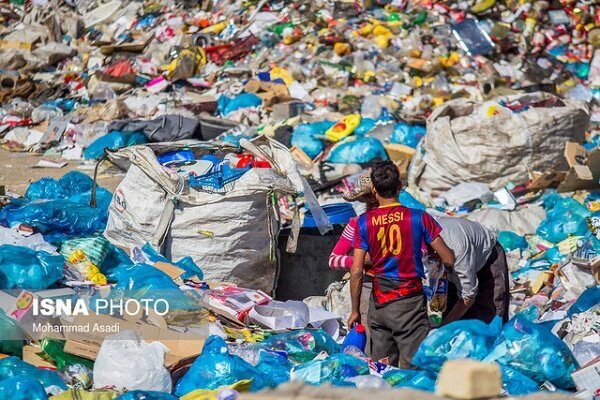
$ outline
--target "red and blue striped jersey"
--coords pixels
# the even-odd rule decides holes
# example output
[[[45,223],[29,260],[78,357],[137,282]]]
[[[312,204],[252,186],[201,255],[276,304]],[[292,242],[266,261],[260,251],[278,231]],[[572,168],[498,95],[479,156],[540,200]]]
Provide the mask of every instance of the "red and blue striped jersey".
[[[354,239],[354,248],[363,250],[369,253],[373,266],[369,269],[374,275],[373,295],[377,305],[382,306],[403,297],[409,297],[422,292],[422,280],[425,276],[422,260],[422,242],[430,243],[438,237],[441,231],[439,224],[428,214],[421,210],[408,208],[397,203],[387,206],[381,207],[368,211],[359,217]]]

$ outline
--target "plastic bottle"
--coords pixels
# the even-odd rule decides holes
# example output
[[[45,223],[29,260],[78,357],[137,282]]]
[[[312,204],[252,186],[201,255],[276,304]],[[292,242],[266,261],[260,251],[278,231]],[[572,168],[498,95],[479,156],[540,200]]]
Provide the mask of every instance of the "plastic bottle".
[[[448,281],[446,272],[444,272],[440,278],[437,283],[437,287],[435,291],[431,300],[430,307],[431,311],[436,312],[443,313],[446,309],[447,305],[448,289]]]
[[[346,347],[353,346],[357,348],[362,351],[366,350],[365,349],[367,337],[366,339],[366,333],[364,325],[360,324],[356,324],[348,333],[344,340],[342,344],[342,352]]]

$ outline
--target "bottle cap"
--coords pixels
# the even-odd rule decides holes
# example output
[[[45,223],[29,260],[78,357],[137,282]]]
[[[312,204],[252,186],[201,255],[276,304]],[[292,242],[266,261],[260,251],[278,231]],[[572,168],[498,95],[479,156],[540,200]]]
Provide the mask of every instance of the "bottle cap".
[[[355,327],[356,332],[361,334],[364,333],[365,333],[365,329],[364,325],[360,324],[357,324]]]

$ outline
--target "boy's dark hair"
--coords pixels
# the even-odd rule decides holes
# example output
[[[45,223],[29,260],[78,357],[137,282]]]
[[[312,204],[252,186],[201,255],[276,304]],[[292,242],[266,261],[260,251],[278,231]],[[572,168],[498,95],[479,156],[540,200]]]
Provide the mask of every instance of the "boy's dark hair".
[[[372,166],[371,173],[371,178],[373,185],[380,196],[384,198],[395,198],[401,190],[401,184],[399,171],[396,165],[391,161],[379,161]]]

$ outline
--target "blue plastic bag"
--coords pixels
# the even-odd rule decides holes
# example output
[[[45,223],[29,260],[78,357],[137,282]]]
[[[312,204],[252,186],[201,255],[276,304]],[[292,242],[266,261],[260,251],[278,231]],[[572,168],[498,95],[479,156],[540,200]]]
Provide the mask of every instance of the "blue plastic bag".
[[[538,384],[542,384],[546,379],[562,389],[568,390],[575,386],[570,374],[577,368],[577,362],[564,342],[553,334],[548,328],[532,322],[521,316],[517,315],[504,326],[499,343],[484,361],[496,361],[502,365],[512,368],[534,380]]]
[[[44,387],[38,380],[28,376],[16,376],[4,380],[0,380],[0,399],[23,400],[48,400]]]
[[[107,210],[98,208],[92,208],[86,205],[61,199],[59,200],[23,202],[14,202],[0,209],[0,224],[10,227],[23,223],[37,228],[47,242],[56,243],[74,237],[89,236],[104,231],[108,216]]]
[[[46,289],[62,277],[64,261],[63,257],[59,255],[52,255],[43,251],[35,251],[26,247],[10,245],[0,245],[0,289],[13,289],[18,288],[34,290]]]
[[[533,380],[519,372],[507,366],[501,366],[502,374],[503,387],[509,396],[519,396],[539,392],[540,390],[538,385]]]
[[[418,370],[413,370],[399,369],[395,368],[386,372],[382,377],[390,386],[395,387],[402,387],[401,385],[405,384],[411,381],[419,372]]]
[[[324,331],[320,330],[299,330],[275,335],[262,342],[260,346],[269,350],[282,351],[286,353],[290,361],[297,363],[303,363],[313,360],[320,352],[324,351],[331,355],[340,352],[340,345],[334,341],[329,334]]]
[[[40,369],[19,359],[19,358],[12,356],[0,359],[0,381],[16,377],[29,377],[38,381],[46,388],[54,386],[66,391],[67,387],[58,372],[49,370]]]
[[[130,267],[134,264],[127,253],[122,249],[113,245],[114,244],[109,244],[108,251],[106,257],[104,261],[100,267],[101,271],[105,274],[110,282],[116,282],[118,277],[119,271],[121,267],[125,268]]]
[[[154,263],[159,261],[173,264],[186,271],[182,276],[183,280],[189,278],[196,275],[199,279],[203,279],[203,272],[193,260],[190,256],[185,257],[181,259],[176,262],[171,262],[165,257],[158,253],[149,243],[145,243],[142,250],[148,259],[149,260]]]
[[[376,126],[377,120],[370,118],[361,118],[361,121],[357,128],[353,131],[353,134],[359,136],[363,136],[366,134]]]
[[[426,210],[426,207],[419,201],[409,193],[405,190],[403,190],[399,193],[398,200],[403,206],[410,208],[422,210]]]
[[[100,210],[107,212],[109,206],[112,200],[113,196],[111,192],[101,187],[96,187],[96,207]],[[91,203],[91,190],[76,194],[68,198],[69,201],[80,204],[89,206]]]
[[[435,386],[437,375],[429,371],[408,370],[400,369],[394,369],[387,372],[383,375],[383,379],[387,381],[393,388],[404,388],[434,392]]]
[[[360,163],[365,164],[377,159],[384,160],[388,159],[387,153],[381,142],[377,139],[372,137],[361,137],[351,136],[340,142],[333,147],[327,160],[328,162],[345,164],[348,163]]]
[[[469,358],[477,360],[481,360],[485,358],[493,348],[502,328],[502,321],[500,317],[496,316],[489,325],[479,320],[461,320],[453,322],[436,330],[427,337],[421,344],[413,358],[413,364],[419,367],[430,371],[439,372],[443,364],[446,360]]]
[[[178,397],[165,392],[149,391],[136,390],[127,392],[122,395],[115,398],[114,400],[178,400]]]
[[[114,150],[135,145],[148,143],[148,140],[144,134],[140,132],[128,132],[112,131],[107,134],[98,138],[88,146],[83,153],[85,159],[100,159],[104,154],[105,149]]]
[[[226,385],[230,385],[240,380],[252,379],[251,391],[257,391],[267,386],[268,378],[265,374],[238,356],[229,354],[227,345],[223,339],[215,335],[208,337],[201,354],[193,363],[189,370],[176,385],[174,390],[174,394],[181,397],[190,392],[197,389],[208,389],[212,390]]]
[[[319,137],[324,136],[325,132],[332,126],[334,125],[334,122],[328,121],[323,121],[305,124],[300,124],[295,127],[292,134],[291,141],[292,146],[298,147],[308,155],[313,160],[318,154],[322,152],[325,146],[324,142]]]
[[[572,305],[567,312],[568,317],[572,317],[572,315],[584,312],[600,304],[600,285],[597,285],[586,289]]]
[[[25,197],[31,200],[46,199],[61,199],[68,198],[76,194],[91,190],[93,183],[93,179],[87,175],[77,171],[70,171],[59,179],[57,180],[48,177],[42,178],[39,180],[30,184],[25,194]]]
[[[419,371],[411,380],[405,383],[398,386],[404,388],[419,390],[430,392],[434,392],[437,376],[437,375],[429,371]]]
[[[527,242],[524,237],[519,235],[514,232],[510,231],[501,231],[498,236],[498,241],[501,245],[505,251],[509,252],[517,249],[524,250],[528,247]]]
[[[541,222],[536,231],[540,237],[553,243],[557,243],[565,239],[570,235],[585,235],[588,231],[585,219],[591,215],[591,212],[583,205],[570,197],[563,198],[557,194],[552,194],[544,198],[544,206],[548,212],[545,220]]]
[[[348,378],[361,375],[370,375],[369,367],[366,361],[360,359],[347,354],[339,353],[330,356],[322,360],[314,360],[299,365],[293,368],[290,376],[292,381],[301,381],[308,384],[315,385],[320,385],[327,382],[335,386],[349,386],[349,383],[343,382]]]
[[[243,93],[233,98],[230,98],[224,95],[220,96],[217,102],[219,112],[223,115],[226,116],[232,112],[240,109],[252,107],[256,107],[261,105],[263,101],[260,97],[252,93]]]
[[[275,387],[290,380],[290,372],[292,368],[291,362],[283,355],[271,351],[261,350],[259,356],[259,362],[255,367],[266,375],[267,386],[271,387]]]
[[[143,299],[163,300],[167,302],[170,310],[180,309],[185,310],[197,309],[201,307],[197,304],[180,289],[167,274],[150,265],[144,264],[136,264],[129,266],[122,266],[113,272],[112,277],[116,278],[117,282],[110,294],[108,298],[120,298]],[[161,304],[157,304],[157,310],[164,311]]]
[[[394,125],[394,129],[392,135],[390,139],[390,143],[396,144],[400,144],[414,148],[416,148],[419,143],[426,133],[426,128],[421,125],[411,125],[405,122],[399,122]]]

